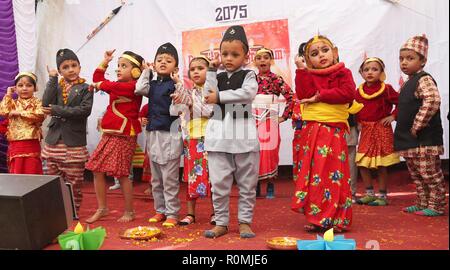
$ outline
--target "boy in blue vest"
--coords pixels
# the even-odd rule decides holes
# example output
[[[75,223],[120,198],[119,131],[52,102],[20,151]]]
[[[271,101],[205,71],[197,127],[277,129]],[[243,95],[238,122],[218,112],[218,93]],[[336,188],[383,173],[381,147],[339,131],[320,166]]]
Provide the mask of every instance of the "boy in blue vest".
[[[394,135],[394,149],[405,158],[411,177],[416,185],[417,201],[415,205],[404,208],[404,212],[433,217],[443,215],[446,204],[445,186],[440,157],[444,153],[443,142],[443,130],[440,115],[440,95],[435,81],[432,76],[423,70],[427,60],[428,50],[428,39],[425,35],[411,37],[400,49],[400,69],[409,77],[400,91],[398,107],[397,123]]]
[[[216,226],[210,230],[205,231],[204,235],[208,238],[215,238],[228,233],[229,215],[229,203],[231,190],[234,178],[239,188],[238,218],[240,238],[251,238],[255,236],[250,226],[253,216],[253,211],[256,200],[256,191],[259,169],[259,143],[256,125],[251,112],[251,104],[258,90],[256,75],[253,71],[242,69],[248,59],[249,47],[244,29],[240,26],[232,26],[225,33],[220,45],[221,61],[226,71],[218,74],[217,69],[220,64],[218,58],[212,61],[208,72],[205,87],[205,102],[209,104],[219,104],[215,106],[213,118],[209,120],[206,130],[205,143],[205,149],[208,153],[208,162],[212,192]]]
[[[172,115],[173,110],[171,109],[172,99],[170,96],[177,90],[181,90],[182,86],[177,74],[178,70],[178,52],[171,43],[167,43],[160,46],[157,51],[153,65],[143,64],[144,70],[136,85],[135,94],[143,95],[149,98],[148,113],[148,123],[146,127],[147,152],[149,157],[152,174],[151,184],[154,201],[155,215],[148,220],[152,223],[163,222],[163,227],[173,227],[178,224],[178,213],[180,209],[180,201],[178,197],[179,189],[179,167],[183,146],[181,134],[178,129],[179,123],[177,114]],[[153,79],[152,65],[157,73],[157,78]]]

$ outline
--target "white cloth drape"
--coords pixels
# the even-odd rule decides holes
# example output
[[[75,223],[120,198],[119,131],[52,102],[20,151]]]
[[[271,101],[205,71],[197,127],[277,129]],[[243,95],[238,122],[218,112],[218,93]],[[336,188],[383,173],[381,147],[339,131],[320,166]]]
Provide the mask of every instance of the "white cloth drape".
[[[13,5],[15,25],[16,36],[18,53],[19,71],[28,71],[35,72],[36,67],[37,49],[36,26],[37,23],[35,13],[35,0],[13,0]]]
[[[401,75],[398,62],[399,47],[411,36],[426,33],[430,42],[429,59],[425,70],[435,77],[442,97],[442,121],[444,126],[446,158],[448,158],[449,127],[446,119],[449,105],[449,33],[448,18],[449,2],[440,0],[401,0],[396,4],[389,1],[375,0],[347,0],[343,1],[329,0],[284,0],[280,1],[266,0],[236,0],[231,4],[248,5],[248,19],[225,24],[242,24],[279,19],[288,19],[290,40],[291,56],[295,54],[300,43],[306,41],[318,32],[327,36],[339,47],[340,58],[352,71],[357,86],[363,81],[358,72],[364,54],[381,57],[386,64],[387,82],[399,89],[398,81]],[[133,50],[152,62],[158,46],[166,42],[173,42],[181,55],[182,41],[182,31],[221,26],[225,23],[215,22],[215,8],[230,5],[230,1],[204,0],[177,1],[155,0],[129,0],[119,14],[78,53],[82,68],[82,76],[90,81],[94,70],[103,57],[104,50],[116,48],[115,61],[124,50]],[[40,80],[41,90],[47,79],[46,65],[55,68],[55,56],[57,49],[66,47],[75,50],[86,40],[86,36],[115,8],[120,5],[120,1],[78,0],[76,1],[44,1],[38,3],[38,50],[36,71]],[[96,121],[108,104],[108,96],[96,93],[93,111],[89,121],[88,148],[93,150],[99,141],[99,134],[96,130]],[[281,125],[280,165],[292,164],[292,145],[293,131],[289,120]],[[113,62],[107,71],[111,79],[115,78],[114,69],[117,62]],[[295,77],[294,61],[291,61],[291,74]],[[15,2],[28,2],[24,0],[15,0]]]

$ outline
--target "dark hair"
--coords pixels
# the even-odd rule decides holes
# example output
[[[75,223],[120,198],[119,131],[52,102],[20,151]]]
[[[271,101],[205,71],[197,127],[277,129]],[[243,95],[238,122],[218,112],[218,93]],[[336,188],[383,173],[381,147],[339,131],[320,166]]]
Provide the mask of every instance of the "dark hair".
[[[189,69],[190,67],[192,63],[192,62],[200,60],[204,62],[205,64],[206,62],[206,66],[209,66],[209,63],[205,58],[201,57],[195,57],[192,59],[191,60],[189,64]]]
[[[304,43],[301,43],[298,49],[298,55],[304,57],[305,55],[305,50],[307,42],[302,42]]]
[[[222,44],[223,42],[227,42],[238,41],[242,44],[244,51],[245,55],[246,54],[249,52],[249,48],[248,45],[247,45],[239,39],[229,39],[225,40],[221,42],[219,50],[221,50]]]
[[[144,59],[144,58],[137,54],[131,51],[125,51],[122,53],[130,56],[136,60],[139,64],[140,65],[137,65],[134,63],[130,61],[130,63],[131,63],[133,67],[141,68],[142,63]]]
[[[21,78],[26,77],[31,84],[33,84],[33,85],[36,89],[36,81],[31,77],[27,75],[24,74],[19,76],[15,79],[14,83],[16,86],[18,82]]]
[[[80,62],[76,54],[71,50],[67,48],[63,49],[61,49],[57,51],[56,58],[57,69],[59,70],[60,66],[64,61],[69,60],[77,61],[80,66]]]

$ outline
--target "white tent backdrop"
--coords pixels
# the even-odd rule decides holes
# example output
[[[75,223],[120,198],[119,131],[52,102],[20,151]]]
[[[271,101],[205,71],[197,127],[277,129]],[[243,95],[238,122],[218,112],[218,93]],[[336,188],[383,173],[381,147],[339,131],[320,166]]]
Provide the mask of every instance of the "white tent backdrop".
[[[429,59],[425,70],[432,74],[436,80],[442,97],[441,113],[445,132],[445,158],[448,158],[448,143],[449,139],[447,115],[449,106],[449,28],[448,24],[449,12],[449,1],[436,0],[424,1],[419,0],[401,1],[363,0],[279,0],[242,0],[224,1],[204,0],[176,1],[156,0],[152,1],[140,0],[130,0],[112,20],[84,47],[78,53],[82,68],[82,76],[90,81],[93,72],[102,59],[105,50],[115,48],[117,57],[124,50],[131,50],[152,61],[158,46],[166,42],[172,42],[181,54],[183,31],[239,24],[244,24],[282,19],[288,20],[291,57],[295,54],[300,43],[307,40],[319,31],[330,38],[340,48],[340,59],[352,70],[357,86],[363,81],[357,71],[364,54],[381,57],[385,61],[387,68],[388,82],[398,89],[401,74],[398,64],[398,52],[401,45],[411,36],[426,33],[430,42]],[[37,53],[36,72],[40,80],[39,86],[42,90],[47,79],[46,65],[55,68],[55,54],[58,49],[67,47],[76,50],[86,41],[86,36],[101,23],[112,10],[120,5],[120,1],[79,0],[53,1],[45,0],[38,4],[37,15]],[[89,120],[88,149],[93,151],[99,140],[99,135],[96,129],[96,121],[108,104],[108,96],[96,93],[92,114]],[[292,142],[293,132],[290,121],[281,124],[282,141],[280,152],[280,165],[292,164]],[[238,21],[216,22],[217,8],[231,5],[246,5],[247,17]],[[19,63],[28,62],[30,54],[20,54]],[[108,72],[111,79],[115,79],[114,68],[109,68]],[[291,74],[293,79],[295,72],[294,62],[290,61]],[[27,67],[34,69],[34,64],[30,62]],[[22,2],[15,0],[15,4]]]

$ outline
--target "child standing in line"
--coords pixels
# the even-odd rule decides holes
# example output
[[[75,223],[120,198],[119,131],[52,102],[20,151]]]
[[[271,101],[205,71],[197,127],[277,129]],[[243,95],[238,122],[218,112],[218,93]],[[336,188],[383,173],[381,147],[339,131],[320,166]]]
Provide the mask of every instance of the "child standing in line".
[[[209,177],[207,158],[207,153],[204,148],[205,131],[208,120],[212,115],[213,111],[212,105],[208,105],[204,103],[203,89],[206,79],[206,75],[210,61],[202,56],[192,58],[189,65],[188,76],[194,84],[193,89],[185,89],[173,94],[174,103],[178,104],[180,100],[185,100],[184,104],[189,106],[187,122],[184,126],[186,133],[186,137],[184,141],[185,156],[184,161],[184,180],[188,185],[186,196],[188,212],[187,216],[180,221],[180,225],[189,225],[195,222],[195,208],[197,199],[209,196],[211,187]],[[214,210],[213,212],[210,223],[214,225]]]
[[[285,82],[282,77],[271,72],[271,66],[274,60],[274,55],[271,49],[263,48],[256,52],[254,62],[259,72],[257,76],[258,86],[258,91],[253,103],[253,116],[255,117],[258,130],[259,140],[261,149],[260,154],[259,174],[256,195],[258,198],[260,195],[260,181],[267,180],[266,198],[270,199],[274,198],[274,185],[273,181],[278,177],[279,149],[280,143],[280,137],[279,124],[291,117],[293,104],[292,99],[294,94],[290,87]],[[279,108],[278,97],[282,94],[286,101],[286,106],[282,116],[279,116]]]
[[[359,71],[365,81],[358,89],[355,97],[356,101],[362,103],[365,107],[356,115],[358,124],[361,128],[361,138],[355,160],[360,172],[366,188],[366,195],[356,201],[360,204],[367,204],[371,206],[383,206],[387,205],[387,180],[388,176],[387,167],[401,162],[398,155],[394,150],[393,145],[393,132],[391,124],[395,119],[396,115],[396,108],[393,112],[393,106],[398,104],[398,93],[393,89],[391,85],[383,83],[386,77],[384,63],[380,58],[372,57],[365,60],[361,65]],[[379,181],[379,197],[376,197],[373,188],[370,170],[377,170]]]
[[[298,175],[296,179],[296,190],[291,206],[294,211],[303,212],[309,224],[304,227],[308,231],[315,231],[323,229],[334,228],[337,232],[348,228],[351,224],[352,218],[352,205],[347,145],[345,139],[345,134],[348,130],[349,104],[353,102],[355,85],[351,72],[343,63],[339,63],[338,50],[329,39],[323,36],[316,36],[308,41],[305,47],[305,53],[306,67],[299,57],[296,58],[297,71],[295,80],[296,84],[296,92],[302,106],[302,124]]]
[[[149,100],[148,113],[148,123],[146,129],[147,151],[149,156],[152,175],[151,185],[156,214],[148,220],[152,223],[163,222],[162,226],[170,228],[176,226],[178,222],[180,206],[180,201],[178,197],[179,189],[179,172],[180,160],[183,148],[181,133],[179,129],[178,113],[174,114],[171,108],[172,100],[171,95],[177,90],[181,89],[182,85],[176,73],[178,72],[178,54],[176,49],[171,43],[167,43],[160,46],[156,53],[154,64],[154,68],[157,74],[157,78],[153,80],[153,73],[151,69],[151,65],[144,63],[144,71],[137,83],[135,93],[139,95],[143,95],[147,96]]]
[[[81,67],[78,58],[74,52],[69,49],[62,49],[57,52],[56,57],[57,70],[47,68],[49,76],[49,80],[47,84],[42,99],[43,107],[44,112],[52,117],[48,125],[48,131],[45,140],[45,144],[42,151],[42,157],[46,162],[46,175],[60,175],[64,180],[72,185],[76,210],[79,210],[82,199],[82,194],[81,189],[84,178],[85,164],[89,157],[89,153],[86,147],[87,119],[91,113],[93,102],[93,93],[89,91],[89,85],[85,83],[85,79],[79,77]],[[58,82],[58,72],[62,77]]]
[[[102,119],[101,128],[103,133],[100,142],[85,167],[94,173],[94,182],[98,205],[96,213],[85,221],[92,223],[107,215],[109,211],[106,204],[106,175],[112,176],[119,179],[125,202],[125,210],[123,215],[117,222],[129,222],[135,219],[135,213],[133,209],[133,190],[132,183],[129,177],[132,158],[136,148],[137,140],[137,136],[141,131],[141,126],[138,119],[139,110],[141,106],[142,97],[134,94],[137,80],[141,73],[141,69],[142,57],[130,51],[125,51],[118,60],[117,78],[116,82],[106,80],[104,75],[109,64],[113,58],[114,49],[105,52],[103,61],[95,71],[93,76],[94,88],[108,93],[110,97],[109,104]]]
[[[36,75],[30,72],[21,72],[15,78],[15,86],[7,88],[7,92],[0,103],[0,116],[4,117],[8,117],[9,121],[6,134],[9,145],[7,158],[8,160],[9,173],[14,174],[43,174],[41,155],[41,151],[40,140],[42,136],[41,127],[43,120],[44,122],[45,115],[42,109],[42,101],[35,97],[33,93],[37,91],[36,85],[37,81]],[[17,91],[18,99],[13,99],[12,94]]]
[[[400,67],[403,73],[410,76],[401,89],[399,97],[397,121],[394,136],[394,148],[405,158],[411,177],[416,185],[417,201],[415,205],[404,208],[403,212],[412,213],[417,215],[433,217],[443,215],[446,205],[445,186],[440,157],[444,152],[443,145],[443,130],[440,115],[440,109],[441,98],[434,78],[423,70],[427,61],[428,53],[428,39],[425,35],[411,37],[400,49]]]
[[[229,202],[233,179],[237,182],[239,189],[238,219],[240,238],[255,238],[255,234],[251,229],[254,207],[256,200],[256,187],[258,179],[259,163],[259,143],[255,121],[252,116],[251,104],[258,90],[258,85],[254,71],[242,69],[248,59],[249,46],[243,26],[232,26],[226,30],[220,45],[221,60],[217,59],[211,61],[204,90],[206,95],[205,100],[207,104],[219,104],[214,111],[214,116],[208,122],[205,140],[205,149],[208,153],[208,165],[212,187],[216,226],[210,230],[205,231],[204,235],[208,238],[215,238],[228,233],[229,217]],[[221,61],[227,71],[216,74]]]

